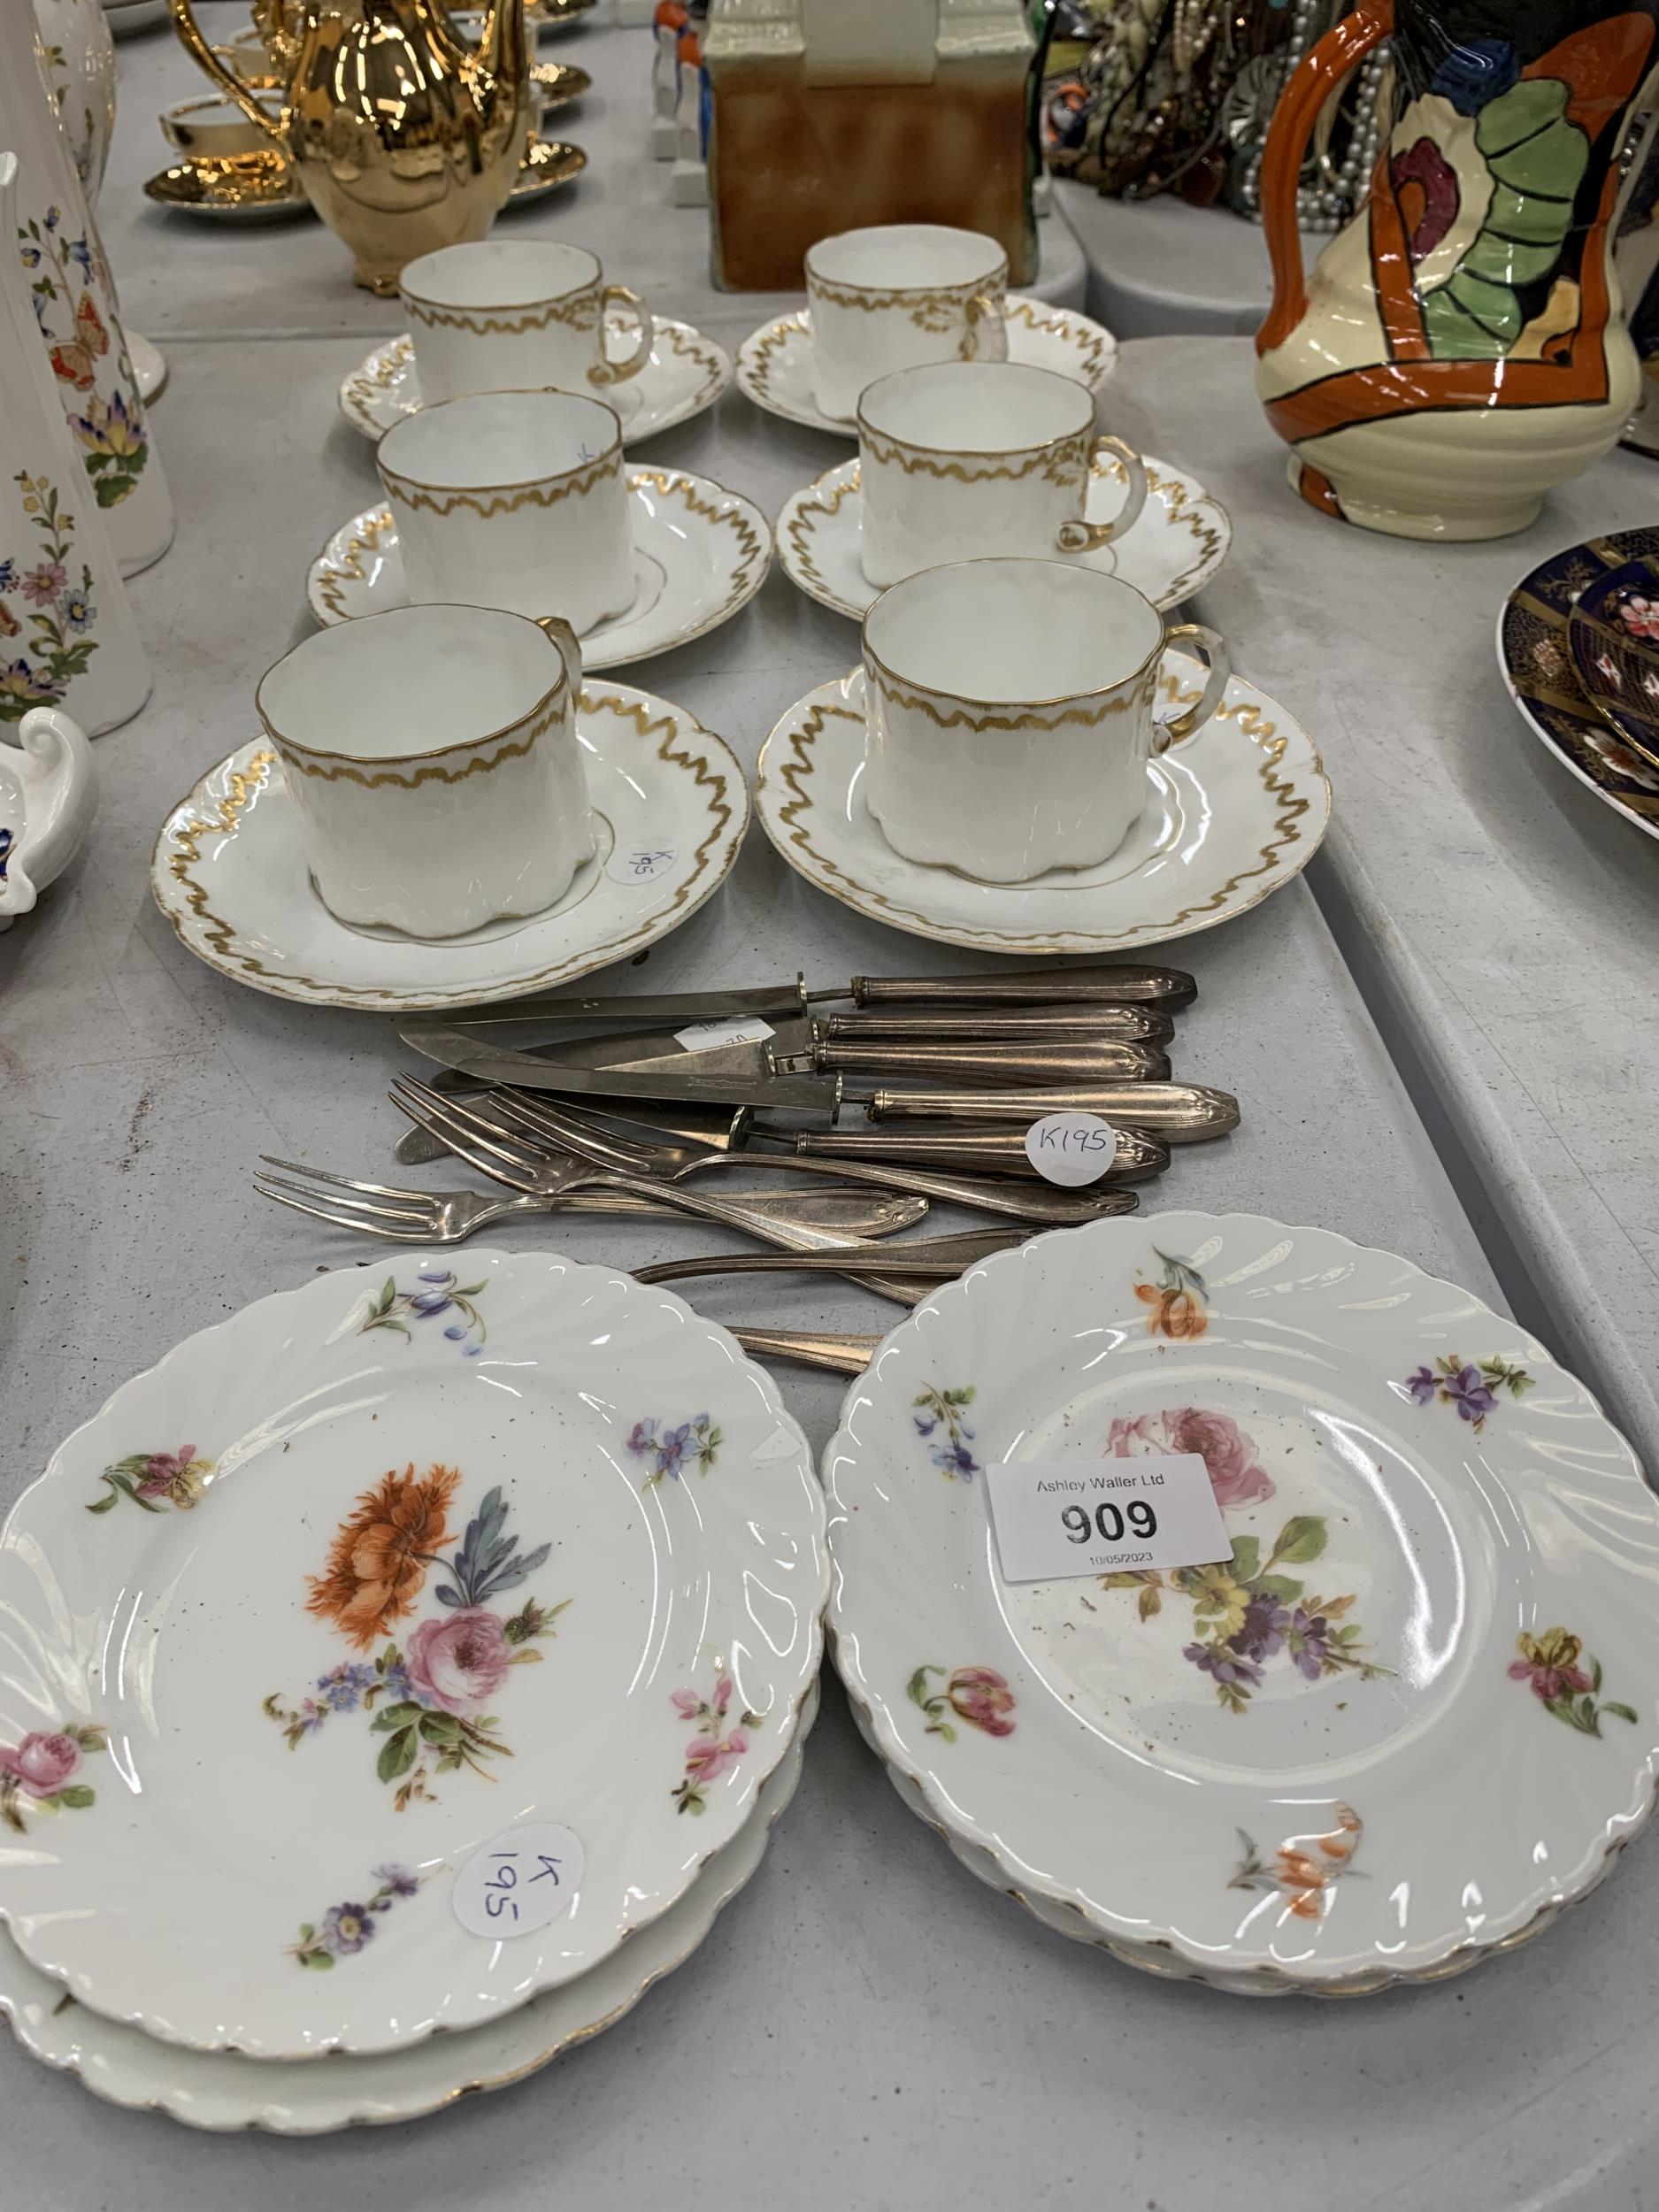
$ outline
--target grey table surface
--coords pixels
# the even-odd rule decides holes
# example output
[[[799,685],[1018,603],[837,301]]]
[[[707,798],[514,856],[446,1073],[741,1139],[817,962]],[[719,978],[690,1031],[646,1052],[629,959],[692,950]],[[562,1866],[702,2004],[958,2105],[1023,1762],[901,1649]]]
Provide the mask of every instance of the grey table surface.
[[[142,182],[174,158],[158,127],[162,110],[214,88],[165,23],[119,43],[119,121],[98,209],[100,228],[119,280],[124,315],[132,326],[159,341],[168,337],[361,333],[371,342],[404,328],[400,305],[350,284],[348,250],[313,217],[241,225],[161,209],[143,196]],[[581,26],[541,41],[536,58],[577,64],[594,78],[592,92],[548,118],[546,134],[580,145],[590,165],[572,184],[503,217],[501,235],[558,237],[598,253],[610,280],[631,284],[658,312],[690,320],[730,349],[771,316],[803,304],[800,294],[717,293],[709,282],[708,211],[669,205],[669,163],[649,160],[650,33],[613,25],[611,0],[602,0]],[[1052,214],[1039,225],[1041,269],[1028,291],[1065,306],[1085,306],[1085,257],[1063,217]],[[201,0],[197,18],[210,40],[223,39],[249,19],[246,0]]]
[[[197,2137],[158,2117],[117,2112],[0,2045],[5,2203],[28,2212],[284,2212],[296,2200],[378,2212],[642,2207],[956,2208],[1034,2203],[1218,2212],[1248,2193],[1286,2212],[1640,2207],[1652,2156],[1649,2043],[1659,1967],[1652,1845],[1627,1852],[1617,1878],[1539,1942],[1457,1984],[1334,2007],[1252,2003],[1151,1981],[1049,1933],[970,1877],[900,1804],[831,1687],[801,1787],[757,1878],[693,1960],[610,2032],[531,2082],[414,2125],[309,2142]],[[364,343],[355,320],[328,336],[186,341],[195,242],[168,228],[123,242],[119,275],[140,322],[146,268],[166,267],[180,311],[166,337],[173,380],[155,416],[181,518],[178,542],[133,588],[157,687],[143,714],[98,745],[104,807],[84,857],[0,944],[0,1159],[12,1245],[0,1343],[9,1440],[2,1504],[121,1380],[249,1299],[364,1255],[256,1202],[247,1175],[258,1150],[373,1172],[400,1126],[382,1093],[402,1058],[379,1020],[298,1009],[241,990],[191,960],[149,901],[145,867],[159,817],[197,773],[249,733],[252,681],[301,630],[303,565],[327,529],[373,494],[370,454],[334,414],[334,389]],[[1152,1202],[1259,1210],[1386,1245],[1495,1299],[1499,1285],[1305,883],[1296,883],[1231,926],[1183,944],[1202,993],[1181,1029],[1181,1069],[1238,1090],[1247,1119],[1233,1140],[1186,1152]],[[793,878],[755,832],[725,893],[613,987],[972,965],[844,911]],[[776,575],[732,625],[628,675],[698,713],[751,764],[764,731],[802,691],[852,663],[855,632]],[[844,448],[757,415],[735,395],[651,450],[751,491],[769,511]],[[1222,482],[1215,443],[1164,347],[1131,347],[1110,399],[1113,423]],[[789,1280],[706,1286],[706,1311],[879,1327],[886,1310],[849,1291]],[[569,1250],[622,1263],[707,1247],[709,1231],[585,1221],[557,1239]],[[1275,687],[1323,741],[1332,709],[1319,666],[1344,620],[1330,608]],[[840,1394],[833,1379],[787,1371],[786,1393],[817,1445],[828,1436]],[[1240,662],[1266,679],[1271,621],[1258,613]],[[1337,758],[1339,817],[1368,788],[1364,765]],[[254,287],[258,234],[223,257]],[[1257,588],[1248,541],[1226,588]],[[150,118],[129,100],[120,159]],[[335,266],[341,318],[361,312]]]
[[[1483,544],[1439,546],[1383,536],[1326,519],[1289,493],[1281,447],[1256,403],[1248,342],[1171,338],[1136,349],[1159,379],[1156,434],[1230,509],[1239,541],[1202,603],[1256,680],[1293,698],[1317,734],[1338,796],[1333,829],[1311,879],[1352,969],[1362,980],[1517,1311],[1590,1381],[1659,1475],[1659,1050],[1655,1050],[1654,956],[1659,929],[1659,847],[1576,780],[1520,718],[1500,678],[1493,637],[1504,595],[1546,555],[1593,535],[1652,522],[1659,485],[1652,463],[1621,448],[1553,495],[1526,533]]]
[[[1253,334],[1264,317],[1271,291],[1271,276],[1263,229],[1225,207],[1196,208],[1168,194],[1137,203],[1103,196],[1087,184],[1056,177],[1053,185],[1055,204],[1075,234],[1087,262],[1087,310],[1122,339],[1170,334],[1224,335]],[[1310,268],[1325,238],[1303,235],[1304,256]]]

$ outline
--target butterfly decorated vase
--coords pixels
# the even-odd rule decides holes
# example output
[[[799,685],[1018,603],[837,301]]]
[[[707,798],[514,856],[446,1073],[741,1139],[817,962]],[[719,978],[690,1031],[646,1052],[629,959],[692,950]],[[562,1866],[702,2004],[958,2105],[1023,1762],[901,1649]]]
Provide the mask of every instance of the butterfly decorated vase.
[[[1256,385],[1272,428],[1291,446],[1290,482],[1318,511],[1392,534],[1444,540],[1486,539],[1526,527],[1549,489],[1580,472],[1616,442],[1638,399],[1639,373],[1610,255],[1625,131],[1655,65],[1656,0],[1519,0],[1500,12],[1480,0],[1366,0],[1307,56],[1279,101],[1263,162],[1262,204],[1274,278],[1273,304],[1256,337]],[[1385,36],[1391,39],[1395,71],[1394,117],[1363,204],[1304,278],[1295,192],[1310,137],[1332,92]]]
[[[0,242],[9,262],[21,272],[36,331],[83,473],[80,483],[63,488],[65,504],[77,510],[91,500],[104,514],[122,572],[130,576],[164,553],[174,530],[172,503],[127,348],[111,275],[49,88],[48,66],[32,7],[0,4],[0,149],[18,157],[15,211]]]
[[[137,712],[149,693],[150,674],[129,609],[111,536],[58,400],[56,379],[41,346],[26,271],[18,259],[0,256],[0,741],[38,710],[61,708],[90,734],[111,729]],[[12,236],[19,217],[21,168],[13,154],[0,150],[0,240]]]

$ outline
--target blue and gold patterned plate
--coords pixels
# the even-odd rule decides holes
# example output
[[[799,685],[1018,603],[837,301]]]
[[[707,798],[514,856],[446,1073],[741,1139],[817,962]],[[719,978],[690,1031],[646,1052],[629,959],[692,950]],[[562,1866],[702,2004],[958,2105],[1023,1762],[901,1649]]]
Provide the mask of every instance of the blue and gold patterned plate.
[[[1564,549],[1534,568],[1509,594],[1499,613],[1497,657],[1506,685],[1526,722],[1573,775],[1650,837],[1659,837],[1659,767],[1639,754],[1601,717],[1580,684],[1571,650],[1568,623],[1580,594],[1612,570],[1659,551],[1659,527],[1616,533]]]
[[[1659,768],[1659,572],[1652,557],[1626,563],[1602,574],[1582,591],[1569,617],[1569,642],[1575,672],[1587,698],[1600,714],[1648,765]]]

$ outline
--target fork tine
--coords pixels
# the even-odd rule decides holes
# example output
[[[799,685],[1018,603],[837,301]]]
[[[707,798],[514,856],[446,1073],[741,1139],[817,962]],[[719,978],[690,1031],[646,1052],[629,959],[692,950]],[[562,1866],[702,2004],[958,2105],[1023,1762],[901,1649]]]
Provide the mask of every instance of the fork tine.
[[[456,1129],[469,1135],[501,1160],[522,1172],[537,1164],[524,1156],[528,1148],[470,1109],[447,1098],[414,1077],[395,1078],[394,1099],[402,1091],[419,1102],[429,1118],[428,1125]]]
[[[574,1156],[596,1165],[649,1172],[655,1164],[654,1148],[616,1141],[602,1131],[566,1125],[555,1114],[543,1118],[534,1107],[509,1093],[497,1095],[492,1103],[506,1121],[524,1132],[523,1141],[543,1156]]]
[[[532,1170],[515,1162],[493,1146],[487,1154],[463,1125],[455,1122],[442,1107],[428,1107],[395,1090],[390,1095],[394,1103],[419,1125],[439,1136],[450,1151],[495,1180],[523,1192],[534,1193],[539,1184]]]
[[[255,1188],[273,1201],[333,1226],[349,1227],[369,1234],[400,1242],[427,1242],[428,1238],[406,1235],[396,1230],[381,1227],[373,1224],[349,1222],[320,1208],[309,1205],[273,1189],[266,1189],[256,1179]]]
[[[281,1169],[333,1187],[372,1196],[410,1202],[429,1202],[429,1194],[406,1188],[397,1188],[347,1178],[306,1164],[263,1155],[259,1158],[268,1166]]]
[[[436,1207],[428,1202],[425,1206],[389,1208],[349,1195],[328,1196],[328,1203],[338,1210],[342,1217],[365,1217],[407,1223],[428,1229],[436,1217]],[[270,1174],[255,1179],[274,1190],[283,1190],[308,1199],[319,1199],[325,1194],[311,1187]]]
[[[515,1089],[506,1089],[495,1094],[494,1102],[517,1121],[557,1139],[568,1139],[572,1133],[588,1141],[642,1162],[648,1161],[661,1148],[658,1145],[630,1138],[606,1127],[587,1125],[557,1108]]]

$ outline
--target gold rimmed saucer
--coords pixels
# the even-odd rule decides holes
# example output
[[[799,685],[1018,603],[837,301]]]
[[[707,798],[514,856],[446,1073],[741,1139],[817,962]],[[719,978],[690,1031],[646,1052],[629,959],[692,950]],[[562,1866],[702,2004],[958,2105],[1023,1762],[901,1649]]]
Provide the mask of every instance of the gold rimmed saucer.
[[[167,210],[231,221],[272,219],[309,212],[309,204],[285,162],[274,152],[270,155],[250,155],[235,159],[185,159],[145,180],[142,189],[149,199]]]
[[[228,159],[188,158],[147,179],[142,188],[151,201],[172,211],[230,221],[268,219],[309,212],[309,203],[286,162],[274,152]],[[588,165],[588,156],[580,146],[533,133],[508,204],[516,208],[534,202],[577,178]]]
[[[541,96],[543,113],[574,104],[592,88],[592,78],[588,72],[573,65],[557,62],[538,63],[530,69],[532,84]]]
[[[509,199],[509,207],[516,207],[538,199],[547,193],[571,181],[588,166],[588,157],[581,148],[567,142],[544,139],[533,131],[520,172]]]

